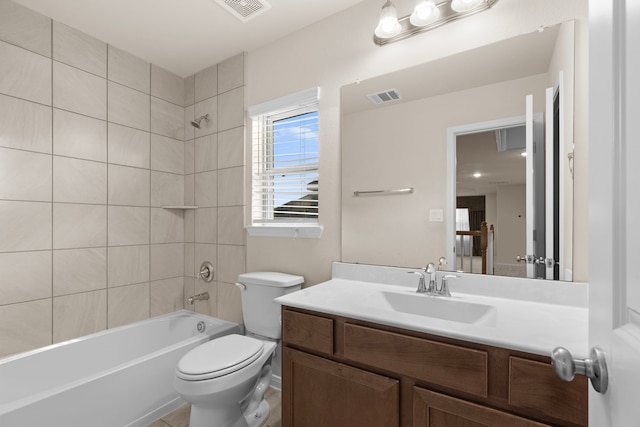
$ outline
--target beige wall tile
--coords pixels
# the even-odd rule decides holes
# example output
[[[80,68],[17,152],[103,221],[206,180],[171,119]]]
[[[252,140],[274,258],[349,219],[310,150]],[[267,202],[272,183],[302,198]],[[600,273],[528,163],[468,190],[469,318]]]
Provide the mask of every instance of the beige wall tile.
[[[150,294],[150,309],[151,317],[176,311],[184,308],[184,278],[181,277],[152,282],[151,281]]]
[[[184,79],[184,100],[183,105],[188,106],[195,104],[195,74]]]
[[[46,153],[52,153],[51,107],[20,99],[4,95],[0,95],[0,146],[39,152]]]
[[[173,243],[171,244],[157,244],[151,245],[151,280],[153,281],[176,277],[180,277],[184,275],[184,243]]]
[[[107,160],[107,125],[105,121],[96,119],[82,115],[54,108],[53,115],[53,150],[54,154],[71,157],[104,162]]]
[[[149,282],[150,256],[150,245],[142,245],[140,246],[130,246],[108,247],[108,284],[110,287],[145,282]]]
[[[55,343],[78,337],[106,329],[107,325],[107,299],[106,290],[95,291],[75,294],[57,297],[53,298],[53,342]]]
[[[199,102],[203,100],[217,95],[217,77],[218,73],[217,69],[217,65],[213,65],[195,74],[195,103]]]
[[[108,121],[127,126],[146,131],[150,131],[150,96],[117,83],[109,82],[108,87],[109,104],[108,107]]]
[[[217,243],[217,230],[218,208],[200,208],[195,211],[195,243]]]
[[[179,140],[170,138],[163,136],[152,134],[151,137],[151,169],[159,171],[180,174],[184,173],[184,142]]]
[[[194,137],[199,137],[218,132],[218,97],[212,97],[197,103],[195,106],[194,117],[197,118],[209,114],[208,120],[201,120],[201,129],[195,129]]]
[[[151,208],[151,244],[164,243],[180,243],[184,241],[184,214],[183,210],[155,208]]]
[[[107,116],[107,99],[106,80],[100,77],[56,61],[53,61],[53,105],[54,107],[105,120]]]
[[[99,247],[106,246],[107,227],[107,210],[105,205],[91,205],[59,203],[54,203],[53,210],[53,249],[60,249],[94,247]]]
[[[195,205],[195,174],[184,175],[184,205]]]
[[[51,251],[38,251],[34,252],[26,252],[0,253],[0,301],[0,305],[11,304],[26,301],[47,298],[51,298],[51,279],[52,255]]]
[[[185,276],[195,277],[195,244],[191,243],[185,243],[185,273],[184,271]]]
[[[53,59],[102,77],[106,77],[107,53],[107,44],[101,41],[80,31],[59,22],[53,21]]]
[[[0,148],[0,199],[42,201],[51,201],[51,155],[4,148]]]
[[[110,123],[108,125],[108,162],[112,163],[143,168],[149,168],[150,164],[150,136],[149,132],[144,131],[121,125]]]
[[[151,69],[151,95],[180,106],[184,106],[185,92],[185,79],[158,66],[152,64]]]
[[[234,283],[238,280],[238,275],[246,272],[245,246],[225,245],[218,245],[218,259],[219,273],[217,277],[217,280],[228,283]]]
[[[218,205],[218,171],[213,171],[211,172],[207,172],[197,173],[195,176],[195,202],[198,207],[214,207]]]
[[[47,105],[51,105],[51,62],[49,59],[37,54],[4,42],[0,42],[0,93],[9,95]]]
[[[12,1],[4,0],[0,2],[0,40],[5,41],[48,57],[51,57],[51,19],[19,4]]]
[[[222,207],[218,208],[218,238],[217,242],[221,244],[241,245],[245,245],[244,210],[244,206],[236,206],[232,207]]]
[[[111,328],[146,319],[149,317],[150,298],[149,287],[148,283],[139,284],[124,286],[110,289],[108,293],[108,327]]]
[[[147,62],[127,52],[109,45],[108,48],[108,79],[126,86],[148,94],[150,93],[150,64]]]
[[[181,175],[170,173],[151,171],[151,206],[157,207],[164,206],[172,206],[183,205],[184,182],[184,177]]]
[[[184,174],[193,174],[195,171],[195,140],[188,140],[190,141],[185,141],[184,145],[185,151],[185,165]]]
[[[244,146],[245,132],[244,127],[239,127],[218,133],[218,164],[217,168],[220,169],[241,166],[245,164]]]
[[[184,224],[185,228],[185,242],[195,242],[195,214],[196,210],[189,210],[185,212]]]
[[[183,302],[184,304],[184,308],[195,312],[195,305],[188,304],[187,297],[191,296],[196,294],[195,289],[195,279],[191,277],[184,277],[184,298]]]
[[[240,87],[218,95],[218,131],[222,131],[238,127],[244,125],[244,88]]]
[[[243,322],[243,318],[241,296],[241,290],[234,284],[219,282],[218,285],[217,317],[221,318],[221,319],[242,324]]]
[[[148,170],[116,165],[109,165],[109,172],[108,199],[110,205],[145,206],[149,206],[150,198],[150,171]]]
[[[195,105],[191,105],[184,108],[184,139],[185,141],[189,140],[193,140],[195,136],[195,127],[191,126],[191,121],[195,119]]]
[[[240,206],[244,204],[244,167],[235,167],[233,168],[218,170],[218,206]]]
[[[99,204],[106,204],[107,200],[107,166],[105,163],[54,156],[53,163],[53,173],[54,179],[53,192],[54,202],[78,203]]]
[[[0,357],[6,356],[17,353],[30,350],[48,345],[52,343],[52,308],[51,299],[46,299],[15,304],[0,306],[0,341],[2,344],[0,347]]]
[[[149,208],[120,206],[109,206],[108,213],[108,246],[133,245],[149,244],[149,233],[150,215]]]
[[[244,85],[244,52],[228,59],[218,64],[218,92],[223,93],[236,88],[240,87]]]
[[[53,251],[53,292],[54,296],[58,296],[82,292],[97,290],[106,288],[107,272],[107,248],[90,248],[88,249],[82,249],[60,250]]]
[[[0,227],[0,252],[44,250],[51,249],[52,245],[52,228],[51,224],[52,212],[52,203],[0,201],[0,224],[11,224],[7,226]]]
[[[184,108],[158,98],[152,97],[151,100],[151,132],[172,138],[182,141],[184,140]]]
[[[213,134],[195,139],[195,172],[200,172],[216,170],[218,161],[218,145],[217,140],[218,138],[216,134]]]

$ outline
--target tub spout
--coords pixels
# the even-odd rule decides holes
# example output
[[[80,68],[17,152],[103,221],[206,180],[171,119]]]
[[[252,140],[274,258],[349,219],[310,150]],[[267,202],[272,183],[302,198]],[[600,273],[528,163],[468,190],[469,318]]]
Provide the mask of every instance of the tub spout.
[[[200,301],[209,300],[210,297],[208,292],[205,292],[191,296],[187,298],[187,302],[191,305],[193,305],[196,301]]]

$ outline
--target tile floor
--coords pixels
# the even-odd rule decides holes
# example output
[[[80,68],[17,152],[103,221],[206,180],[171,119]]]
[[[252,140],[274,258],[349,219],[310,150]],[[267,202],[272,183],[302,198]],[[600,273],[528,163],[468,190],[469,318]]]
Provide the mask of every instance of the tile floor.
[[[148,425],[147,427],[189,427],[190,405],[186,403],[175,411],[156,421]],[[270,416],[265,425],[265,427],[281,427],[281,392],[270,387],[265,396],[270,406]]]

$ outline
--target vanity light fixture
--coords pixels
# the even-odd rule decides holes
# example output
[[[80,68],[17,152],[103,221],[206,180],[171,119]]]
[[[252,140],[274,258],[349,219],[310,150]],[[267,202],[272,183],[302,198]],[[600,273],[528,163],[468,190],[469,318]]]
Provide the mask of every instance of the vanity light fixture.
[[[473,175],[474,178],[479,178],[483,175],[479,172],[475,172]]]
[[[452,0],[451,7],[454,11],[459,12],[466,12],[480,5],[484,0]]]
[[[440,15],[440,10],[437,6],[434,0],[417,0],[413,11],[409,18],[411,25],[418,27],[422,27],[431,23],[438,19]]]
[[[492,7],[499,0],[416,0],[413,12],[408,16],[398,19],[396,10],[391,0],[386,0],[382,8],[379,22],[374,32],[374,43],[381,46],[385,44],[401,40],[445,24],[483,11]]]
[[[398,21],[396,8],[390,0],[387,0],[382,9],[378,25],[374,32],[376,36],[383,39],[397,36],[401,32],[401,27]]]

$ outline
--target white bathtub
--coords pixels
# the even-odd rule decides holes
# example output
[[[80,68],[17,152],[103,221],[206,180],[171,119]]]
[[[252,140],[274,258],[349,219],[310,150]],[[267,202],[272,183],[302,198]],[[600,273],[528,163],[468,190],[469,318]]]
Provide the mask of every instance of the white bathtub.
[[[63,426],[67,427],[84,426],[101,427],[144,426],[185,403],[173,389],[174,368],[181,357],[192,348],[215,337],[240,332],[237,324],[184,310],[176,312],[9,357],[0,360],[0,427]],[[198,323],[206,325],[203,333],[198,331]]]

